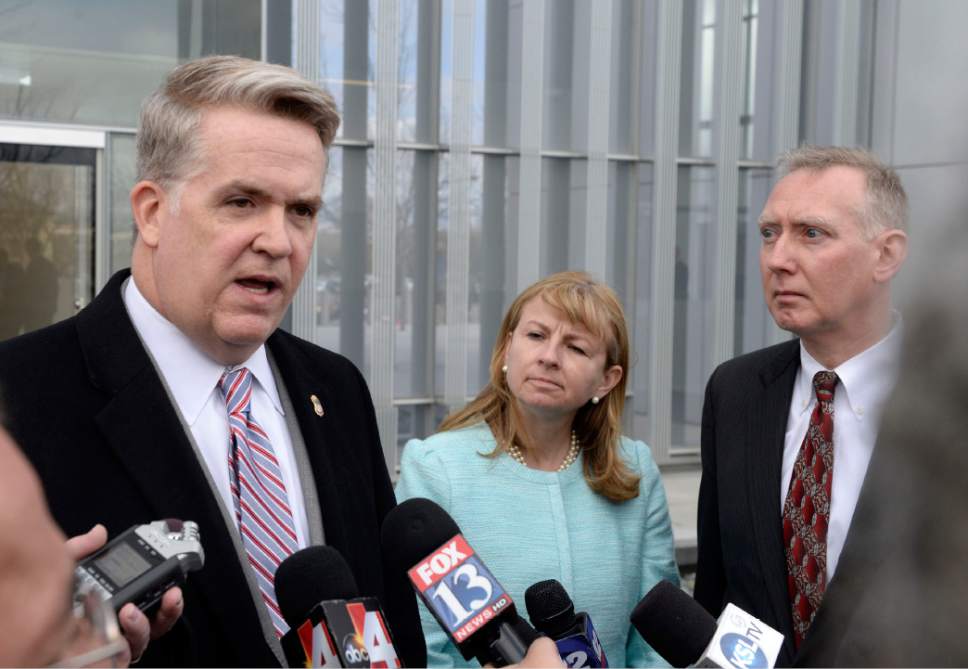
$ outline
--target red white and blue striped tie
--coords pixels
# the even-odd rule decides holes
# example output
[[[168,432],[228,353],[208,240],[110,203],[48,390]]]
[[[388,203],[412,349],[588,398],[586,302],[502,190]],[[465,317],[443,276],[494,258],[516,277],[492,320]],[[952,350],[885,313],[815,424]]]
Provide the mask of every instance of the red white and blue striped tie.
[[[240,368],[221,375],[219,385],[228,409],[230,433],[229,466],[231,490],[241,539],[277,635],[281,637],[288,629],[277,604],[274,586],[274,575],[280,562],[298,549],[294,522],[280,468],[266,433],[250,414],[253,376],[247,368]]]

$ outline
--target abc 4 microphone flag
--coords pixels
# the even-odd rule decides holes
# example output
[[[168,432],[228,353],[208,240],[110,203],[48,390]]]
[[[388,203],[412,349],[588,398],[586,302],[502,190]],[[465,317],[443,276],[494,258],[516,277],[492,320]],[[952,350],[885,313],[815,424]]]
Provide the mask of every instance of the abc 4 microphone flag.
[[[311,611],[308,620],[295,630],[296,634],[288,633],[283,637],[282,642],[291,666],[320,667],[369,667],[387,669],[396,669],[403,666],[395,651],[389,629],[382,615],[378,600],[372,596],[350,600],[332,600],[322,602]],[[299,658],[298,665],[292,658]]]
[[[408,571],[408,576],[423,600],[440,624],[458,644],[463,643],[474,633],[512,603],[511,599],[462,536],[458,534],[438,548],[429,556]]]

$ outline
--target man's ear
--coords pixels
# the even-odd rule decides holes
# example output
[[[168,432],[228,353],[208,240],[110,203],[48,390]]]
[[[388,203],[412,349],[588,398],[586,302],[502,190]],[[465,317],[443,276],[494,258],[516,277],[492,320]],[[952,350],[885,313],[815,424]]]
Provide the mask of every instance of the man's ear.
[[[139,238],[148,246],[153,248],[157,245],[160,235],[162,220],[168,213],[168,193],[155,181],[144,180],[137,183],[132,189],[130,195],[130,203]]]
[[[877,254],[874,271],[874,279],[879,283],[884,283],[890,280],[899,270],[907,255],[907,236],[905,232],[899,229],[890,229],[879,234],[874,240]]]

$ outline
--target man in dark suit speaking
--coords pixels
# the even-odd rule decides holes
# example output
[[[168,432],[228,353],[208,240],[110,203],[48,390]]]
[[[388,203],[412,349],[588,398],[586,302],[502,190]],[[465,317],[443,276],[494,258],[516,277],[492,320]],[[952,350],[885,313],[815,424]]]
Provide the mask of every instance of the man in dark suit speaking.
[[[382,455],[371,399],[361,374],[348,360],[276,329],[302,278],[313,249],[327,156],[340,121],[331,97],[291,69],[234,57],[211,57],[180,65],[144,104],[137,141],[139,180],[129,195],[137,230],[130,271],[117,273],[88,307],[71,319],[0,345],[0,372],[12,433],[39,472],[55,518],[68,535],[79,534],[101,521],[113,535],[134,524],[171,516],[197,521],[206,553],[206,568],[188,578],[183,618],[169,634],[151,644],[142,662],[173,666],[266,666],[284,663],[278,636],[287,631],[274,592],[274,570],[285,557],[306,545],[325,543],[337,549],[350,563],[362,594],[380,597],[403,661],[415,667],[425,661],[415,598],[400,574],[384,574],[379,537],[380,523],[396,502]]]
[[[780,179],[773,188],[758,222],[762,240],[760,263],[766,303],[777,325],[800,338],[724,362],[712,375],[707,385],[702,424],[702,472],[698,520],[698,560],[694,597],[715,615],[730,601],[784,634],[786,641],[777,662],[792,663],[834,574],[874,446],[880,413],[897,376],[900,321],[891,305],[890,283],[906,256],[906,196],[897,175],[866,152],[856,149],[805,147],[786,154],[780,161]]]

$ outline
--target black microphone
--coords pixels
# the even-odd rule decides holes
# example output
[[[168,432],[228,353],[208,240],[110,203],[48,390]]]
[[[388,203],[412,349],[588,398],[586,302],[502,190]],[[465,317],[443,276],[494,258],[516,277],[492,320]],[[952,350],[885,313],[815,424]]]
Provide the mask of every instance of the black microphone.
[[[518,614],[511,598],[467,543],[456,523],[447,512],[431,500],[415,498],[403,502],[388,513],[382,526],[381,541],[383,552],[393,568],[407,573],[417,593],[460,651],[465,660],[476,658],[481,664],[490,663],[498,667],[521,662],[531,643],[540,635]]]
[[[755,668],[774,667],[784,636],[733,604],[728,604],[717,622],[699,603],[678,587],[667,581],[661,581],[637,604],[630,617],[633,625],[645,641],[673,667],[697,666],[730,669],[746,667]]]
[[[373,597],[358,597],[358,588],[348,564],[336,550],[327,546],[313,546],[294,553],[280,563],[275,576],[275,588],[280,610],[290,629],[281,639],[287,662],[292,667],[402,667],[393,645],[390,632],[377,599]]]
[[[575,613],[573,602],[561,583],[553,579],[533,583],[525,592],[525,602],[529,617],[535,628],[555,641],[560,656],[567,666],[573,668],[593,667],[597,668],[608,667],[607,659],[589,615],[585,612]]]

